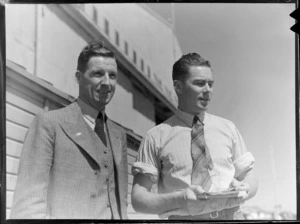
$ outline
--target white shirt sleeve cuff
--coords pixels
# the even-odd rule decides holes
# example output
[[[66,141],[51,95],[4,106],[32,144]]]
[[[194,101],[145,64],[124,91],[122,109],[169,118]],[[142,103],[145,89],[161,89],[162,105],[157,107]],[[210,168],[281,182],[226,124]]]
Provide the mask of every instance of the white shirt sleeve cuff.
[[[253,153],[247,152],[234,161],[235,173],[235,177],[238,177],[243,174],[243,175],[248,172],[252,169],[254,165],[255,159],[252,154]]]
[[[134,162],[132,166],[132,171],[131,171],[133,175],[136,175],[138,173],[145,174],[143,175],[149,176],[154,183],[157,183],[158,179],[158,173],[157,169],[153,166],[142,162]]]

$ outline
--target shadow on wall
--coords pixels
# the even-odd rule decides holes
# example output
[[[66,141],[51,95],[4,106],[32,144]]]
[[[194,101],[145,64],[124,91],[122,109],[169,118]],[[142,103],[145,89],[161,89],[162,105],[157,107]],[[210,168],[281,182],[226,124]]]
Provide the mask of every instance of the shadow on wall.
[[[119,68],[119,72],[117,81],[117,85],[119,85],[128,92],[131,93],[133,102],[133,109],[137,110],[138,112],[147,118],[152,121],[155,121],[155,111],[154,100],[152,96],[147,93],[145,87],[144,89],[141,83],[136,83],[131,79],[129,74],[125,74],[127,73],[120,69]]]
[[[134,84],[133,86],[133,108],[152,121],[155,121],[155,112],[154,99],[150,96],[145,93],[141,93],[137,88],[136,89]]]

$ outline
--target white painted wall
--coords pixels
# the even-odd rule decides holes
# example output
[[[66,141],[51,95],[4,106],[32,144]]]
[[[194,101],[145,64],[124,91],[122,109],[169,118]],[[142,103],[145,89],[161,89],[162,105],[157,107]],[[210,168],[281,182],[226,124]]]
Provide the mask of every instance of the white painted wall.
[[[80,52],[88,40],[85,40],[80,36],[68,24],[59,17],[45,5],[17,5],[8,5],[6,12],[7,16],[7,58],[12,61],[24,67],[28,72],[33,73],[35,64],[34,60],[35,44],[35,23],[35,15],[36,9],[38,14],[37,25],[37,65],[36,72],[36,76],[48,82],[56,88],[76,98],[78,95],[78,85],[75,78],[75,73],[77,65],[77,59]],[[152,102],[149,100],[133,87],[129,79],[119,71],[119,84],[115,95],[107,110],[109,117],[140,135],[144,135],[146,131],[155,125],[155,111]],[[137,97],[142,105],[138,107],[143,108],[142,113],[133,107],[133,99]],[[14,16],[17,12],[24,16],[16,17]]]
[[[144,72],[141,73],[146,77],[148,76],[147,67],[150,66],[151,74],[149,80],[157,86],[161,86],[164,95],[167,95],[172,102],[177,105],[176,97],[172,81],[172,67],[175,61],[178,60],[182,53],[180,46],[176,37],[173,32],[171,26],[160,18],[153,12],[138,4],[132,3],[126,3],[122,4],[91,4],[85,5],[84,12],[91,14],[94,6],[98,11],[98,24],[101,30],[104,32],[104,21],[106,18],[109,22],[109,30],[110,28],[109,38],[113,44],[115,41],[115,32],[118,31],[120,38],[120,48],[124,50],[124,41],[127,41],[129,46],[129,53],[128,58],[133,61],[133,49],[137,54],[137,66],[140,70],[140,59],[144,59]]]
[[[33,73],[34,69],[34,61],[35,29],[35,6],[31,5],[16,5],[6,4],[5,9],[6,7],[6,58],[16,63],[25,68],[28,72]]]

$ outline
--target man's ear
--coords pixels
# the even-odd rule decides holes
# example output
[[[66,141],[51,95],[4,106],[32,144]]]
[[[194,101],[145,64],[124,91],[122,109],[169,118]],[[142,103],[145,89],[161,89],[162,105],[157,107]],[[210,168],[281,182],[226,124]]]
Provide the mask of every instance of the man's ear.
[[[177,94],[182,94],[182,82],[179,80],[174,80],[173,83],[175,91]]]
[[[83,75],[81,71],[77,70],[75,74],[78,85],[80,83],[82,79],[82,75]]]

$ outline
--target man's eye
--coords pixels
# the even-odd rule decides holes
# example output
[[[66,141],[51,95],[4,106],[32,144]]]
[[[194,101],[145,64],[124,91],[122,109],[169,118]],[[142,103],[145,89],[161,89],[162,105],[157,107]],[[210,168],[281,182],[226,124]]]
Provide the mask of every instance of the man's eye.
[[[97,77],[101,77],[102,75],[102,73],[93,73],[93,76]]]
[[[113,73],[109,75],[111,79],[116,79],[117,75],[114,73]]]
[[[201,87],[205,86],[206,82],[198,82],[195,84]]]

